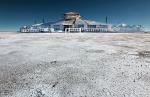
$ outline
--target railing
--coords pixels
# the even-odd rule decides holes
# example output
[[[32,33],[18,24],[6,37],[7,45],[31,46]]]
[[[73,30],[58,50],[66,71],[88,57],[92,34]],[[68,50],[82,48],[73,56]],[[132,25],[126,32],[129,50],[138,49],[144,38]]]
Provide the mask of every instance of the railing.
[[[106,32],[110,31],[106,28],[66,28],[65,30],[66,34],[68,32],[81,32],[79,33],[84,32]]]
[[[106,28],[84,28],[83,31],[86,32],[108,32],[108,29]]]
[[[82,29],[80,28],[66,28],[65,30],[66,34],[68,32],[80,32],[81,34]]]

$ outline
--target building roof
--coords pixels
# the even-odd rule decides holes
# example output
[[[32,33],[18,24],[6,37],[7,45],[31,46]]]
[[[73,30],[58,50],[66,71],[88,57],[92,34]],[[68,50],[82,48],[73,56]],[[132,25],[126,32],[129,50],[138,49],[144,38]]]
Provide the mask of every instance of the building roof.
[[[79,13],[75,12],[68,12],[63,14],[67,15],[74,14],[78,14],[79,16]]]
[[[49,26],[55,23],[56,22],[46,22],[48,23],[43,23],[42,26]]]
[[[95,21],[87,20],[84,21],[89,25],[100,25],[100,23]]]
[[[103,23],[95,21],[89,20],[85,20],[85,23],[86,21],[88,25],[108,25],[105,23]]]
[[[31,26],[40,26],[44,23],[40,23],[38,24],[34,24]]]
[[[74,20],[70,20],[66,21],[62,20],[63,21],[59,21],[51,25],[73,25]]]
[[[83,25],[88,23],[84,20],[82,19],[77,19],[75,22],[76,25],[81,25],[82,24]]]
[[[94,21],[81,19],[77,19],[75,20],[66,20],[68,21],[62,20],[54,23],[51,25],[74,25],[72,24],[79,25],[107,25],[107,24]]]

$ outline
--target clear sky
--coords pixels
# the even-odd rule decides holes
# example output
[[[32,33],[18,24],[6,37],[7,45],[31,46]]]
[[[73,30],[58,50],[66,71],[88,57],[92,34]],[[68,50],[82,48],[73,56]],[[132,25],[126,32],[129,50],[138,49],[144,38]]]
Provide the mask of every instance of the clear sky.
[[[131,24],[141,24],[147,27],[150,27],[150,0],[0,0],[0,31],[15,31],[19,30],[19,27],[24,25],[33,24],[35,20],[40,23],[41,22],[42,22],[43,17],[47,22],[50,21],[56,21],[62,18],[63,13],[71,11],[79,12],[85,19],[95,20],[101,22],[105,22],[105,17],[108,16],[108,22],[114,24],[124,23]]]

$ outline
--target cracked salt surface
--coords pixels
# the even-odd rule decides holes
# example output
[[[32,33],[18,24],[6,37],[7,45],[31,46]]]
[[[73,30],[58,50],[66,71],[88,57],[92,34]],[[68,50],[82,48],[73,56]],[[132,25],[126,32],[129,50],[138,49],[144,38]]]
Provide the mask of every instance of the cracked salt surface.
[[[150,97],[150,59],[149,55],[150,47],[150,34],[136,33],[77,33],[60,34],[58,33],[24,33],[20,34],[14,33],[0,33],[0,97]]]

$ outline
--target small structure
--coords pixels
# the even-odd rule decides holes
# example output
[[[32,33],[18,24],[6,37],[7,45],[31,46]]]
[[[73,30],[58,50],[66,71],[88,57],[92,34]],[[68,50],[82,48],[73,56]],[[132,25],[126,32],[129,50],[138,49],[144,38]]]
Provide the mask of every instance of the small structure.
[[[124,24],[120,24],[118,25],[114,25],[112,28],[114,32],[144,32],[145,30],[145,28],[141,25],[132,25]]]
[[[50,31],[48,26],[43,23],[39,23],[41,24],[36,24],[29,26],[24,26],[20,28],[20,32],[49,32]]]

